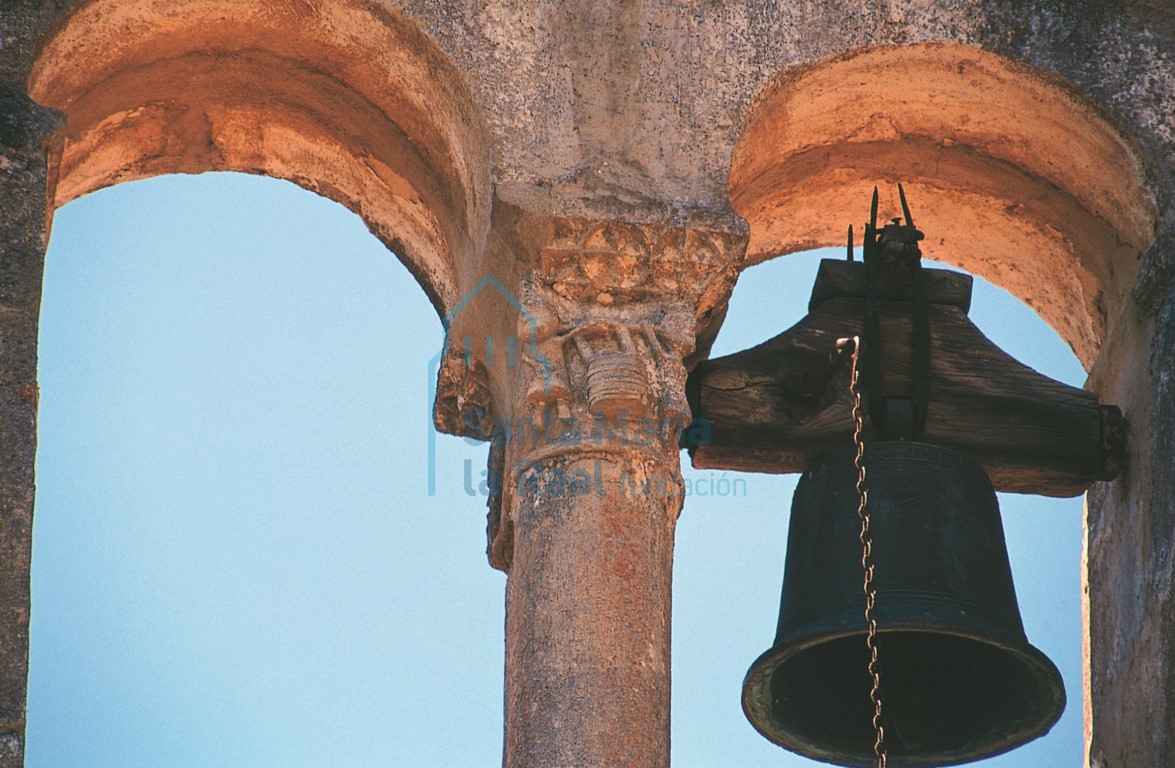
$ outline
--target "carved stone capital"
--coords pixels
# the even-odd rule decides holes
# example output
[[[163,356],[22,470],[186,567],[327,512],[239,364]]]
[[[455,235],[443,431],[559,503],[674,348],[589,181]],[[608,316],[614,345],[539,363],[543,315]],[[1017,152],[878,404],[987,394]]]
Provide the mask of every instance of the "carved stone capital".
[[[490,475],[498,479],[496,492],[491,495],[488,530],[490,563],[506,571],[510,566],[513,536],[511,510],[517,493],[530,485],[555,483],[571,494],[597,494],[622,491],[603,487],[598,473],[566,472],[560,468],[587,457],[612,464],[638,456],[663,483],[676,478],[679,435],[689,422],[690,414],[682,386],[686,374],[679,349],[656,327],[600,321],[546,337],[534,348],[541,351],[541,361],[528,349],[522,370],[525,393],[514,405],[511,419],[496,419],[490,427]]]
[[[677,329],[671,321],[666,329],[646,323],[632,325],[601,320],[545,338],[539,348],[545,352],[542,361],[533,361],[521,409],[547,411],[553,407],[565,415],[589,416],[596,415],[611,419],[626,414],[631,417],[652,418],[688,415],[688,407],[682,395],[681,318],[676,318]]]
[[[679,436],[691,416],[684,392],[687,362],[705,354],[730,294],[747,236],[737,223],[726,229],[663,223],[638,223],[531,214],[510,210],[496,215],[486,273],[446,317],[447,341],[438,377],[435,419],[438,430],[491,442],[489,476],[494,479],[489,516],[490,560],[497,568],[509,569],[512,537],[510,513],[518,485],[544,468],[569,465],[586,457],[614,463],[638,458],[654,472],[676,479]]]
[[[725,269],[740,258],[747,239],[745,232],[735,228],[728,230],[705,229],[660,223],[654,224],[593,220],[571,217],[543,217],[520,228],[529,250],[537,256],[532,271],[537,280],[559,297],[587,309],[593,306],[611,306],[663,300],[667,297],[694,298]]]

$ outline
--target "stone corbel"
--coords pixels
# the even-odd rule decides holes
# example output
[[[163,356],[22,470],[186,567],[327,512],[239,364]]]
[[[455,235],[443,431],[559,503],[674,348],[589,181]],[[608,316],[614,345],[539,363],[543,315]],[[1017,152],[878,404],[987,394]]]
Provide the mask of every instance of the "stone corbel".
[[[437,430],[446,434],[483,440],[488,439],[488,434],[482,426],[493,421],[493,401],[490,388],[489,373],[483,361],[469,358],[461,351],[445,350],[439,369],[433,418]]]

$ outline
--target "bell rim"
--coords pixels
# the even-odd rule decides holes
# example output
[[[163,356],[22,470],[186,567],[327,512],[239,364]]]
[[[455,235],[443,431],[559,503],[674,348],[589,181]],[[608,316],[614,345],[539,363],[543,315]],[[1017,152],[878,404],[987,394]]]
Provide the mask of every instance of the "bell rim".
[[[1052,692],[1053,709],[1049,715],[1017,733],[1014,739],[994,750],[958,755],[929,754],[916,756],[890,756],[888,763],[895,766],[952,766],[997,756],[1015,749],[1048,733],[1063,715],[1068,699],[1060,671],[1048,656],[1027,641],[1007,642],[997,638],[986,639],[962,632],[953,632],[937,627],[892,626],[877,628],[878,634],[919,632],[927,634],[957,637],[1012,653]],[[770,720],[766,707],[756,701],[756,693],[764,686],[770,684],[771,675],[781,663],[801,652],[830,641],[859,636],[863,643],[867,632],[863,628],[815,636],[793,642],[786,647],[777,642],[753,662],[744,679],[741,700],[744,715],[759,734],[778,746],[812,759],[838,765],[869,768],[875,761],[871,752],[859,761],[846,762],[843,754],[820,749],[813,742],[785,738],[785,734],[765,726]]]

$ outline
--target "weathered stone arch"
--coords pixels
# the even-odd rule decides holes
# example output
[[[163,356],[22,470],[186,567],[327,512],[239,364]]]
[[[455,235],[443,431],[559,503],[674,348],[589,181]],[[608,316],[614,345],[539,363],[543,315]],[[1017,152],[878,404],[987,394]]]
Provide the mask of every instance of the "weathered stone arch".
[[[883,217],[899,213],[894,182],[904,182],[919,226],[929,235],[924,254],[957,265],[1001,285],[1034,307],[1069,343],[1087,368],[1095,358],[1109,319],[1131,288],[1142,256],[1155,238],[1157,213],[1140,164],[1127,141],[1056,78],[976,48],[955,44],[932,43],[858,50],[782,72],[757,98],[733,157],[729,188],[733,208],[751,224],[748,264],[807,248],[844,243],[846,223],[862,221],[872,185],[881,188]]]
[[[40,103],[64,111],[67,121],[51,142],[51,206],[58,206],[104,186],[160,174],[239,170],[287,179],[349,207],[406,263],[442,315],[460,296],[462,277],[475,271],[488,229],[490,202],[489,144],[482,120],[459,74],[417,27],[383,5],[355,0],[327,3],[296,2],[241,3],[230,0],[93,0],[67,16],[41,51],[29,77],[29,94]]]

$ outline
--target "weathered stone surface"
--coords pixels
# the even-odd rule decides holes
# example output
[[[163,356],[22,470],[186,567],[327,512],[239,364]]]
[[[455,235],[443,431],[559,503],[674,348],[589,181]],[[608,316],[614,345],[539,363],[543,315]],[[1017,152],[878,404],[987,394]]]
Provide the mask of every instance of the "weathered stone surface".
[[[1169,230],[1158,237],[1146,253],[1132,293],[1132,298],[1144,316],[1153,316],[1165,302],[1175,282],[1175,230]]]
[[[918,216],[943,237],[925,251],[985,275],[1034,306],[1094,369],[1090,385],[1104,401],[1121,404],[1130,427],[1129,460],[1120,479],[1089,494],[1088,603],[1090,763],[1104,767],[1175,763],[1171,701],[1175,700],[1175,628],[1170,607],[1175,414],[1170,246],[1175,206],[1175,10],[1160,0],[827,0],[805,3],[408,0],[239,3],[234,0],[8,0],[0,11],[0,80],[8,84],[0,120],[0,429],[4,454],[0,482],[0,765],[19,765],[27,614],[27,531],[32,500],[36,324],[47,209],[102,186],[158,173],[240,170],[286,178],[350,206],[413,270],[457,341],[443,360],[436,415],[443,430],[486,437],[499,419],[550,424],[628,410],[657,420],[679,412],[683,372],[707,354],[738,272],[751,262],[801,248],[835,243],[875,182],[908,181]],[[661,765],[667,760],[669,564],[678,499],[628,495],[569,497],[504,482],[491,498],[490,561],[509,570],[507,762],[512,765]],[[660,438],[635,446],[608,432],[569,448],[543,436],[528,447],[498,442],[490,456],[501,477],[601,467],[602,482],[677,476],[676,443]],[[21,82],[39,102],[67,113],[46,168],[38,143],[49,118],[20,99]]]
[[[1150,169],[1169,186],[1171,174],[1160,152],[1173,146],[1171,95],[1175,86],[1171,47],[1170,9],[1161,3],[1095,0],[1052,0],[1028,5],[1014,0],[952,0],[945,2],[839,0],[817,3],[685,3],[663,0],[639,3],[487,3],[419,0],[402,4],[467,76],[495,136],[498,185],[533,197],[536,207],[559,205],[583,210],[595,204],[637,210],[661,200],[680,208],[722,209],[726,204],[725,182],[732,152],[755,96],[781,71],[870,46],[947,41],[986,50],[1061,77],[1147,149]],[[879,99],[900,91],[903,83],[879,71],[873,81]],[[1164,192],[1164,211],[1171,212],[1172,199]]]
[[[1142,349],[1112,338],[1092,375],[1092,384],[1122,404],[1129,418],[1128,459],[1116,483],[1096,484],[1087,496],[1085,593],[1086,651],[1086,733],[1090,768],[1142,765],[1168,765],[1175,761],[1175,745],[1170,736],[1170,724],[1175,716],[1175,443],[1175,293],[1168,284],[1166,298],[1152,317],[1131,311],[1126,333],[1150,340]]]
[[[20,86],[0,82],[0,766],[22,766],[28,650],[29,588],[37,409],[36,346],[44,250],[47,242],[47,168],[41,143],[58,122],[53,113],[30,102]]]
[[[676,466],[641,455],[594,455],[575,452],[541,461],[523,475],[514,506],[514,557],[507,586],[506,767],[548,766],[563,768],[663,767],[669,765],[670,637],[670,604],[673,532],[681,495],[647,490],[651,479],[662,490],[676,474]],[[587,478],[582,487],[564,483],[566,477]]]

